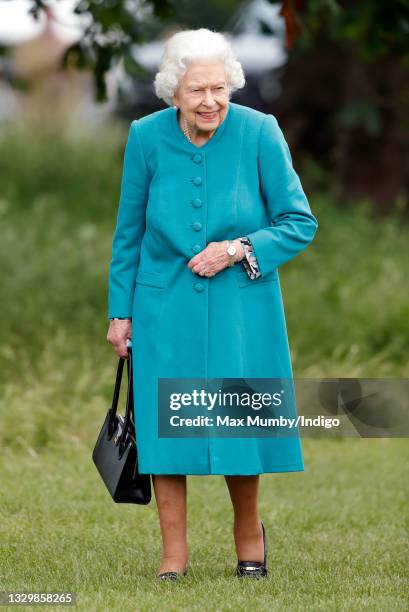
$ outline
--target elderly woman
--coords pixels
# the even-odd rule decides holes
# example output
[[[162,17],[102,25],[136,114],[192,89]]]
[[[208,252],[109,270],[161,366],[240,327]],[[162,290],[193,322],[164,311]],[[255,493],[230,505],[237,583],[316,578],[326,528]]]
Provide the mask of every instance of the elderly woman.
[[[134,363],[134,412],[140,473],[152,475],[164,549],[157,575],[160,579],[175,579],[186,574],[188,557],[186,507],[186,475],[224,474],[234,510],[234,534],[237,556],[236,576],[267,576],[267,550],[265,530],[258,511],[259,474],[304,471],[300,436],[243,437],[159,435],[158,387],[161,379],[258,378],[292,378],[292,371],[279,278],[277,268],[297,255],[312,241],[318,225],[294,169],[289,149],[275,117],[229,101],[232,93],[245,85],[243,70],[223,35],[204,29],[177,32],[168,41],[154,84],[157,95],[170,106],[131,123],[125,151],[121,191],[109,273],[108,317],[110,321],[107,338],[119,356],[127,358],[127,337],[132,339]]]

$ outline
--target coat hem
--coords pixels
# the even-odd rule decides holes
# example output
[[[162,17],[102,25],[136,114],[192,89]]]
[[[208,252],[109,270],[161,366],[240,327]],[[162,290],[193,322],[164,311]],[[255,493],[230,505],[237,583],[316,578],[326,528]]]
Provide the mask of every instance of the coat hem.
[[[194,470],[190,470],[186,472],[168,470],[159,472],[155,471],[143,472],[139,472],[139,474],[164,475],[241,475],[245,476],[250,475],[255,475],[272,473],[300,472],[305,471],[305,467],[300,464],[289,464],[285,465],[279,465],[271,468],[256,472],[252,471],[251,472],[241,471],[240,472],[224,471]]]

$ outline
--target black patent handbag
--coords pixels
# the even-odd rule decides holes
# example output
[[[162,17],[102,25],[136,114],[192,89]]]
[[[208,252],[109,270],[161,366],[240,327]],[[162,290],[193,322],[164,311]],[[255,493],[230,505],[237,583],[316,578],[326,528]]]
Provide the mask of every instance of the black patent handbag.
[[[133,388],[133,360],[131,343],[128,343],[128,359],[120,358],[118,363],[115,387],[113,397],[112,404],[107,413],[92,454],[93,461],[114,502],[121,503],[148,504],[151,500],[151,483],[150,474],[138,474],[138,461],[133,410],[134,403]],[[127,362],[128,384],[125,417],[117,414],[117,409],[124,363]]]

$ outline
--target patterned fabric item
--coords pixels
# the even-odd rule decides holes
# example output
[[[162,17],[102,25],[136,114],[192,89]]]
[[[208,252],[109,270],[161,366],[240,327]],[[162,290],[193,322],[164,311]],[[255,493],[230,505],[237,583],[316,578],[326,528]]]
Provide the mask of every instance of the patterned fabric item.
[[[261,272],[259,270],[257,259],[254,253],[253,247],[251,242],[247,236],[241,237],[239,239],[243,247],[245,253],[245,257],[242,261],[244,267],[247,273],[251,280],[253,280],[261,276]]]

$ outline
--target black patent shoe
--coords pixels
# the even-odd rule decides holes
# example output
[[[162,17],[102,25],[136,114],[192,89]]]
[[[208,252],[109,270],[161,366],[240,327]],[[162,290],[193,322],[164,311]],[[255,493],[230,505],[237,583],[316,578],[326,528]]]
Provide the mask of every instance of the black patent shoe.
[[[238,561],[236,572],[237,577],[251,576],[258,579],[259,578],[267,576],[268,571],[267,568],[267,545],[265,533],[265,529],[262,520],[261,522],[263,534],[264,554],[264,561]]]
[[[170,571],[164,572],[158,575],[157,576],[158,579],[163,580],[176,580],[180,578],[181,577],[186,576],[187,572],[187,568],[186,567],[182,574],[181,572],[174,571]]]

